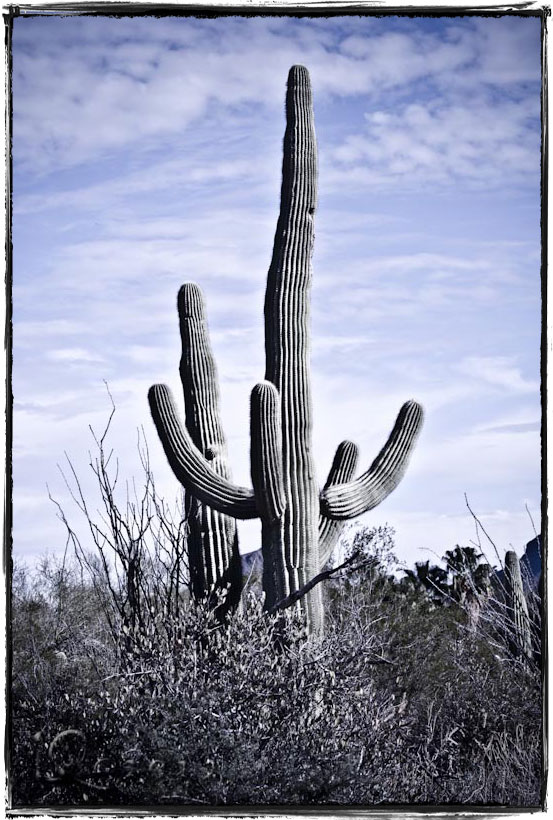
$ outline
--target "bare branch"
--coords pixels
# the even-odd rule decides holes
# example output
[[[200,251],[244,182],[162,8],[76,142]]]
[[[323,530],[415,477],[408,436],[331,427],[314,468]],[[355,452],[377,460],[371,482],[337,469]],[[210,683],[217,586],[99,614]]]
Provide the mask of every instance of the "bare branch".
[[[277,602],[272,608],[267,611],[268,614],[273,614],[278,611],[286,609],[292,606],[318,584],[336,574],[343,569],[348,568],[353,572],[373,563],[373,559],[369,558],[362,561],[356,566],[351,566],[361,557],[361,552],[358,551],[354,553],[341,564],[334,568],[324,570],[311,579],[298,590],[285,598]]]

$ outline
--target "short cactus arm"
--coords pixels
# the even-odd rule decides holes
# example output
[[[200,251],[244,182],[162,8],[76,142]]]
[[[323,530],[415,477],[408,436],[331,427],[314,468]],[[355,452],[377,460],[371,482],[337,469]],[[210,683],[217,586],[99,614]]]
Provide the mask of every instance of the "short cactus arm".
[[[255,385],[251,395],[251,475],[262,525],[263,587],[265,595],[265,608],[270,609],[289,592],[285,568],[283,545],[283,516],[286,506],[286,501],[282,465],[282,435],[280,413],[280,398],[277,390],[271,382],[263,382]]]
[[[235,485],[215,472],[194,445],[190,436],[180,421],[171,392],[166,385],[157,384],[150,388],[148,395],[152,417],[170,465],[176,477],[192,495],[215,510],[238,519],[250,519],[259,517],[253,490]]]
[[[340,443],[336,451],[330,471],[323,489],[336,485],[348,483],[353,478],[358,460],[358,448],[354,443],[346,440]],[[322,569],[329,559],[343,529],[344,522],[331,519],[327,517],[321,512],[319,519],[319,541],[320,565]]]
[[[260,516],[264,520],[271,522],[281,518],[286,506],[282,467],[282,436],[280,418],[280,400],[277,390],[272,383],[264,381],[256,385],[251,393],[251,476]]]
[[[402,406],[393,429],[386,443],[368,470],[355,480],[350,482],[325,488],[321,494],[321,509],[324,516],[335,520],[344,520],[356,517],[380,504],[396,487],[404,474],[410,455],[422,426],[423,412],[421,406],[414,401],[408,401]]]

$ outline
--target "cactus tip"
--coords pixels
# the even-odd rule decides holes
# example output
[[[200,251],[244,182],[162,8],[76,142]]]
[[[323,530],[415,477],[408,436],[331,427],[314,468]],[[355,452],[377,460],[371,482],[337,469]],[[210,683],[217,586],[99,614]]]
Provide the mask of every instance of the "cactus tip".
[[[290,69],[288,76],[288,89],[292,89],[301,84],[302,83],[309,86],[310,82],[310,77],[308,69],[302,65],[293,65]]]
[[[162,393],[167,393],[169,389],[166,385],[157,383],[153,385],[149,388],[148,395],[148,399],[151,403],[159,397]]]
[[[268,400],[270,396],[277,400],[279,395],[277,387],[270,380],[262,380],[255,385],[252,390],[252,398],[263,399]]]
[[[188,282],[183,284],[179,290],[177,300],[178,313],[180,318],[203,318],[205,313],[203,292],[200,287],[194,282]]]
[[[398,418],[398,422],[400,418],[403,422],[408,419],[418,425],[421,425],[424,418],[424,410],[421,404],[419,404],[415,399],[411,399],[402,404]]]

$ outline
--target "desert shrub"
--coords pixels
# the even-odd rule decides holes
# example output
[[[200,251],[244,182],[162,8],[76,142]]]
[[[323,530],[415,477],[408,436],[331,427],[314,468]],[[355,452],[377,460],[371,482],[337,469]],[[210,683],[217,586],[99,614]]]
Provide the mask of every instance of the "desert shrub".
[[[115,643],[95,587],[68,573],[65,585],[14,584],[14,667],[12,701],[12,792],[14,805],[118,804],[122,805],[389,804],[477,804],[538,805],[541,779],[541,709],[539,672],[498,654],[482,634],[468,630],[460,607],[440,607],[415,590],[404,591],[392,572],[385,550],[359,568],[327,583],[327,630],[324,638],[307,642],[293,613],[267,618],[257,597],[247,591],[242,610],[222,626],[206,607],[190,606],[169,614],[159,609],[141,629],[132,630],[120,620],[120,641]],[[49,659],[62,597],[65,606],[64,659]],[[365,545],[368,557],[374,547],[391,545],[387,534],[375,532]]]
[[[144,444],[140,450],[145,473],[141,492],[132,481],[121,487],[117,464],[104,445],[109,422],[90,461],[100,491],[97,515],[70,464],[68,485],[89,533],[83,542],[61,508],[57,509],[67,528],[67,555],[62,562],[44,561],[33,574],[17,566],[12,575],[12,663],[10,768],[13,805],[149,805],[470,804],[539,805],[541,777],[541,691],[538,665],[524,662],[510,651],[505,619],[495,597],[488,598],[477,626],[464,605],[467,595],[438,595],[433,584],[400,582],[390,528],[350,530],[341,554],[351,565],[324,582],[326,625],[325,637],[308,640],[293,608],[270,616],[263,612],[259,585],[247,584],[240,609],[221,623],[209,606],[190,602],[186,554],[187,506],[181,497],[171,509],[157,494]]]

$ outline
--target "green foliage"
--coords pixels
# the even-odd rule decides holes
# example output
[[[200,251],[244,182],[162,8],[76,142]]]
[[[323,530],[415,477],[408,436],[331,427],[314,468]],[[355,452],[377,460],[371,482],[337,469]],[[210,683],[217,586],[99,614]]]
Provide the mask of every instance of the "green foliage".
[[[472,547],[462,547],[458,545],[452,550],[447,550],[442,557],[445,568],[425,562],[417,562],[414,569],[404,569],[404,576],[400,582],[400,588],[407,593],[412,592],[424,596],[434,606],[456,607],[464,616],[466,624],[471,631],[478,631],[501,657],[524,664],[532,663],[539,668],[541,661],[541,641],[542,603],[540,591],[534,588],[529,578],[523,579],[518,558],[513,551],[506,552],[504,572],[500,573],[486,561],[484,555]]]

